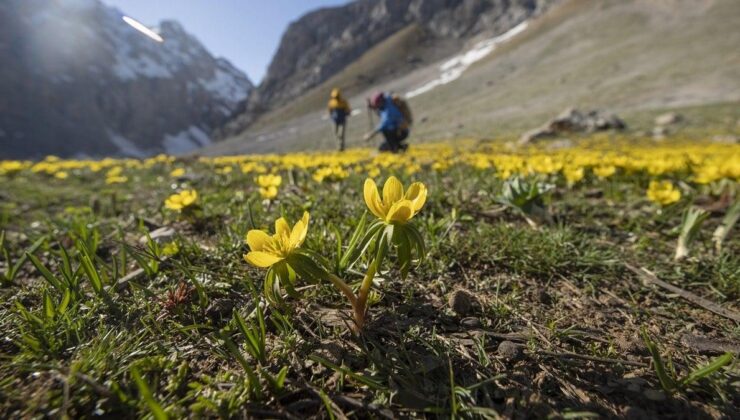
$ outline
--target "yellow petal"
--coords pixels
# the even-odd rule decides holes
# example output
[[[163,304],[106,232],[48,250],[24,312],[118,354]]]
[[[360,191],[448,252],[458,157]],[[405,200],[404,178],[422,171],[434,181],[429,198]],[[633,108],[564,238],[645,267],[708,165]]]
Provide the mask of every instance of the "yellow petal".
[[[399,180],[394,176],[389,177],[384,185],[383,192],[383,205],[389,206],[394,203],[402,199],[404,194],[403,186]]]
[[[408,200],[403,200],[394,204],[389,211],[385,221],[392,223],[404,223],[411,219],[414,215],[413,206],[412,202]]]
[[[275,221],[275,232],[276,236],[288,238],[291,230],[289,225],[286,219],[281,217]]]
[[[246,237],[246,241],[248,245],[252,251],[262,251],[265,247],[272,239],[267,233],[261,230],[250,230]]]
[[[385,219],[385,212],[382,203],[381,204],[377,187],[375,183],[372,179],[368,178],[365,182],[364,187],[364,197],[366,204],[371,212],[377,217],[381,219]]]
[[[269,267],[278,262],[282,260],[282,258],[270,253],[254,251],[247,253],[244,257],[247,262],[257,267],[264,268]]]
[[[424,184],[419,182],[414,182],[408,189],[404,198],[412,202],[412,208],[415,214],[422,208],[426,201],[427,195],[427,190]]]
[[[300,247],[304,241],[306,237],[308,229],[309,216],[309,212],[304,212],[303,218],[296,223],[291,232],[290,241],[290,246],[294,249]]]

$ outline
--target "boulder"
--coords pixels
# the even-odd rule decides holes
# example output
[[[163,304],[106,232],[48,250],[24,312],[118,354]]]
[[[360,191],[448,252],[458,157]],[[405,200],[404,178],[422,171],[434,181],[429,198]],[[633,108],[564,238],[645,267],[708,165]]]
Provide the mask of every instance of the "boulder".
[[[669,125],[674,125],[683,121],[684,119],[682,115],[674,112],[670,112],[668,113],[662,114],[656,117],[654,121],[655,126],[662,127],[671,126]]]
[[[626,128],[624,121],[614,114],[610,114],[599,110],[592,110],[587,112],[583,112],[574,108],[568,108],[556,117],[552,119],[541,127],[527,132],[520,138],[520,144],[527,144],[539,139],[556,137],[566,133],[589,133],[606,130],[622,130]]]

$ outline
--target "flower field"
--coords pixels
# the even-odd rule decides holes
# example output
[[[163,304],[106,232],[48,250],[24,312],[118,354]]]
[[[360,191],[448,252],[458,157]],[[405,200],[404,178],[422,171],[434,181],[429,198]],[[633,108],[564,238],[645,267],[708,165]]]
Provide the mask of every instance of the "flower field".
[[[39,162],[0,161],[0,412],[3,418],[68,417],[378,418],[415,417],[463,418],[740,417],[738,353],[740,349],[740,226],[740,145],[674,139],[658,143],[627,138],[593,137],[566,148],[513,148],[503,143],[464,141],[415,146],[404,155],[378,154],[362,148],[345,152],[205,158],[160,156],[144,160],[62,160],[51,156]]]

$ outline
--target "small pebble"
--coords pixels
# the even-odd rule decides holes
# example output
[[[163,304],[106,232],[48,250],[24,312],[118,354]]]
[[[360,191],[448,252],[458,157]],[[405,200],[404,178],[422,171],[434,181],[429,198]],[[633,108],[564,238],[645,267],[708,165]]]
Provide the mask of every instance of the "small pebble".
[[[477,308],[479,308],[479,302],[476,296],[467,290],[463,289],[456,289],[449,295],[448,302],[451,309],[459,316],[465,317],[474,313]]]
[[[513,361],[519,358],[522,354],[522,350],[520,346],[510,341],[504,341],[499,344],[497,351],[498,354],[508,361]]]

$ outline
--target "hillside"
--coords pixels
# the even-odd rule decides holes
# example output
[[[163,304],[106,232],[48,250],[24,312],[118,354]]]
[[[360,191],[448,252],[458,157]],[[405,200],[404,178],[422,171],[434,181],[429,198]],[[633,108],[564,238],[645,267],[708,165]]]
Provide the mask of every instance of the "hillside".
[[[138,32],[122,20],[123,13],[94,0],[7,0],[0,2],[0,158],[36,158],[51,154],[62,156],[145,156],[163,152],[182,153],[209,144],[211,131],[225,122],[253,88],[249,78],[225,60],[213,57],[202,44],[176,22],[163,21],[157,29],[165,42],[158,43]]]
[[[570,106],[605,108],[639,120],[642,114],[673,108],[740,101],[740,33],[735,24],[740,17],[740,3],[730,0],[705,1],[669,0],[658,2],[643,0],[598,2],[571,0],[556,5],[543,15],[529,20],[525,31],[497,45],[493,52],[470,66],[458,79],[410,99],[419,122],[413,134],[413,141],[458,137],[486,138],[519,133]],[[350,65],[334,79],[295,99],[288,105],[262,116],[250,129],[203,151],[209,154],[302,150],[335,147],[327,121],[322,121],[323,105],[318,99],[335,83],[341,86],[356,78],[357,66]],[[362,108],[365,97],[374,89],[389,89],[404,93],[417,89],[440,75],[439,68],[449,57],[351,90],[351,103]],[[365,116],[350,120],[349,143],[356,145],[369,124]],[[385,55],[377,53],[382,44],[363,55],[356,63],[366,60],[362,67],[370,68]],[[736,105],[726,105],[731,109],[727,129],[737,130],[735,123],[739,117]],[[469,42],[460,50],[473,49],[480,37]],[[408,55],[410,51],[399,46]]]
[[[355,71],[349,67],[363,57],[369,68],[363,70],[364,82],[375,83],[386,78],[388,65],[377,62],[368,62],[367,58],[370,51],[378,51],[380,45],[385,45],[389,55],[377,58],[384,60],[392,59],[393,65],[399,72],[438,60],[451,44],[460,47],[463,42],[477,36],[485,36],[506,31],[526,19],[541,13],[558,0],[513,0],[507,1],[475,0],[356,0],[343,6],[320,9],[310,13],[289,25],[272,60],[265,78],[245,105],[243,112],[222,130],[222,136],[227,137],[241,132],[266,113],[288,104],[308,91],[343,73]],[[423,36],[397,42],[409,31],[408,27],[417,27],[423,32]],[[387,49],[388,44],[402,48]]]

